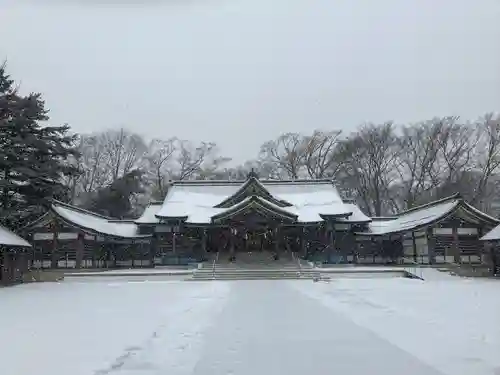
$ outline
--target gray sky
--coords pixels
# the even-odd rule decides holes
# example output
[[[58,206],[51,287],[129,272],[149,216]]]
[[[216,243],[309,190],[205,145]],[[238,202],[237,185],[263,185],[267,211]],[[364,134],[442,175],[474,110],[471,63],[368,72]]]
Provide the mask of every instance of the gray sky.
[[[21,84],[22,90],[43,92],[54,123],[68,122],[78,133],[123,126],[151,138],[176,136],[197,141],[212,140],[218,143],[224,153],[238,161],[255,156],[261,142],[287,131],[307,132],[315,128],[352,130],[363,121],[414,121],[441,115],[458,115],[471,119],[490,111],[500,111],[500,0],[143,0],[141,5],[132,0],[0,0],[0,58],[7,57],[10,72]]]

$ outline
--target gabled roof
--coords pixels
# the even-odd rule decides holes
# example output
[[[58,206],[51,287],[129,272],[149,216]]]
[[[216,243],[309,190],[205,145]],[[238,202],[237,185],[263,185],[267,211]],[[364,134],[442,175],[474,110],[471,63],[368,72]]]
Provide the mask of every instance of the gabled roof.
[[[133,221],[127,220],[117,220],[101,215],[58,201],[54,200],[51,206],[51,212],[52,212],[67,225],[79,228],[86,232],[120,238],[139,238],[148,237],[151,235],[142,235],[138,234],[138,227]]]
[[[249,196],[242,201],[212,216],[212,222],[216,223],[233,217],[239,214],[242,214],[249,211],[256,211],[290,222],[297,222],[297,215],[293,214],[281,207],[265,199],[258,196]]]
[[[31,244],[13,232],[6,228],[0,225],[0,246],[15,247],[32,247]]]
[[[271,200],[257,194],[261,198],[269,204],[278,207],[289,215],[296,215],[298,222],[311,223],[323,221],[321,215],[345,217],[348,222],[354,211],[358,212],[360,208],[354,209],[354,204],[345,204],[330,180],[301,180],[289,181],[259,180],[259,185],[272,196]],[[245,182],[253,179],[243,181],[180,181],[172,183],[161,208],[155,215],[160,219],[184,219],[187,223],[206,224],[212,223],[212,218],[223,212],[230,207],[220,207],[221,203],[228,201],[227,197],[236,197],[242,190],[242,186],[248,186]],[[248,195],[240,201],[236,200],[233,206],[253,195]],[[287,202],[286,207],[276,202]],[[371,220],[363,215],[362,221]]]
[[[292,204],[283,200],[276,199],[268,190],[265,185],[261,182],[253,175],[245,181],[235,192],[226,198],[218,204],[213,207],[218,208],[228,208],[242,201],[249,196],[253,195],[257,195],[274,204],[280,207],[292,206]]]
[[[464,201],[459,194],[455,195],[445,198],[420,206],[410,209],[392,217],[378,218],[369,223],[369,232],[357,233],[361,235],[378,235],[395,234],[410,231],[418,230],[435,224],[449,217],[460,209],[468,215],[481,221],[485,221],[492,224],[500,223],[500,221],[480,211]]]

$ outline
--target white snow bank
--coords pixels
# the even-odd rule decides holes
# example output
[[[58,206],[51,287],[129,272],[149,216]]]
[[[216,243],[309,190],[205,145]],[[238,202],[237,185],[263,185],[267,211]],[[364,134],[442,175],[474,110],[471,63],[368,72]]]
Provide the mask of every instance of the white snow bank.
[[[500,284],[494,280],[478,280],[454,278],[445,276],[447,280],[423,281],[404,279],[384,279],[362,280],[353,279],[337,280],[328,283],[315,283],[313,288],[306,283],[290,283],[297,289],[335,311],[340,312],[357,324],[368,329],[435,368],[448,375],[481,375],[500,374],[500,326],[499,322],[500,300]]]
[[[225,283],[193,283],[171,282],[167,283],[68,283],[34,284],[0,290],[1,309],[0,330],[2,338],[0,345],[0,362],[2,366],[1,374],[74,375],[103,375],[108,373],[119,374],[144,374],[154,370],[151,366],[153,362],[174,370],[176,374],[190,374],[194,365],[193,358],[198,357],[202,342],[200,335],[223,307],[228,288]]]

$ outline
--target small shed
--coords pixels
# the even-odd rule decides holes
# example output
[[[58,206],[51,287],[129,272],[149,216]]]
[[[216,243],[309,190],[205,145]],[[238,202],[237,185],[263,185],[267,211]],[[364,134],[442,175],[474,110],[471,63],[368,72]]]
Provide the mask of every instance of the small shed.
[[[28,260],[26,251],[32,247],[31,244],[10,230],[0,225],[0,284],[10,284],[20,282],[24,273],[28,270]]]

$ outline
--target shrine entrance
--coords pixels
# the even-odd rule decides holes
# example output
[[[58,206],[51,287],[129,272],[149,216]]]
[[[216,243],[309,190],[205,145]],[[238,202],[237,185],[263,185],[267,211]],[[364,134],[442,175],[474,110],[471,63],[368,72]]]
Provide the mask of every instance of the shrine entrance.
[[[262,233],[258,231],[250,231],[245,234],[244,244],[244,248],[243,251],[250,252],[254,252],[266,250],[264,248],[264,237],[265,233]]]

